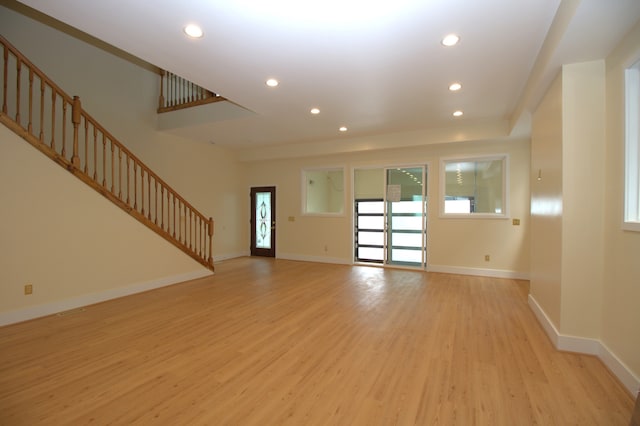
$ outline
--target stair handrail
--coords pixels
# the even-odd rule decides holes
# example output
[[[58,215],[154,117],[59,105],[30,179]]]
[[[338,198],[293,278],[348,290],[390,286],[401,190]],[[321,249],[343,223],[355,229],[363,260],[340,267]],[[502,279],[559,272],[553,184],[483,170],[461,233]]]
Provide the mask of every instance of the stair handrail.
[[[0,34],[0,43],[3,47],[2,82],[2,107],[0,111],[0,121],[36,148],[124,210],[207,268],[213,271],[213,245],[214,223],[211,217],[207,218],[180,195],[82,108],[80,98],[68,95],[43,72]],[[28,79],[23,79],[23,67],[28,69]],[[16,79],[14,85],[9,84],[9,76]],[[8,67],[11,60],[15,63],[15,68]],[[34,97],[34,91],[39,91],[40,95]]]

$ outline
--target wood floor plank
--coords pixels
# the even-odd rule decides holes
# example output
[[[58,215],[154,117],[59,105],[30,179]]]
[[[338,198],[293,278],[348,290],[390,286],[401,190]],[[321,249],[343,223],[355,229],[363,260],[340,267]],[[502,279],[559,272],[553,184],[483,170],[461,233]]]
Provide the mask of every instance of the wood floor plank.
[[[90,306],[63,316],[53,316],[0,328],[0,425],[128,424],[303,425],[628,425],[634,401],[596,357],[555,351],[527,305],[528,282],[523,281],[354,266],[332,265],[257,258],[242,258],[220,263],[214,276]]]

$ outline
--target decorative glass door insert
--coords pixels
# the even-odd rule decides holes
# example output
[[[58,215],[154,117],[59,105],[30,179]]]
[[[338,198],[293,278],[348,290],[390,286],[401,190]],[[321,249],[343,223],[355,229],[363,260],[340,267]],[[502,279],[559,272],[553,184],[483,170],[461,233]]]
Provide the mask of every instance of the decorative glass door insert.
[[[275,231],[276,227],[275,216],[275,187],[259,187],[251,189],[251,256],[262,256],[275,257]]]

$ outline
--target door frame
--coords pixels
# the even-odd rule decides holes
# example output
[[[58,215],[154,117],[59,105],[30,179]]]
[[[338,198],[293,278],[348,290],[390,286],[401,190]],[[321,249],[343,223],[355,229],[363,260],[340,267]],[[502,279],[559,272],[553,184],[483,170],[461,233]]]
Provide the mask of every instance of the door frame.
[[[259,187],[250,187],[250,206],[251,210],[250,217],[250,231],[251,239],[250,252],[251,256],[275,257],[276,251],[276,186],[263,186]],[[270,224],[271,248],[260,248],[256,247],[256,208],[255,204],[256,200],[256,194],[262,192],[271,192],[271,207]]]

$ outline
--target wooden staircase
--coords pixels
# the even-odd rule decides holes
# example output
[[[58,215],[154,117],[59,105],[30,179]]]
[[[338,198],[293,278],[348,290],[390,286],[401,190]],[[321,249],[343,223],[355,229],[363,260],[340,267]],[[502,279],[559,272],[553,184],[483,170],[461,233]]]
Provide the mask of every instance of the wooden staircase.
[[[1,74],[2,81],[0,122],[64,168],[145,225],[213,272],[213,244],[214,224],[212,218],[205,217],[147,166],[83,109],[79,98],[69,96],[4,38],[0,35],[0,44],[3,48]]]

